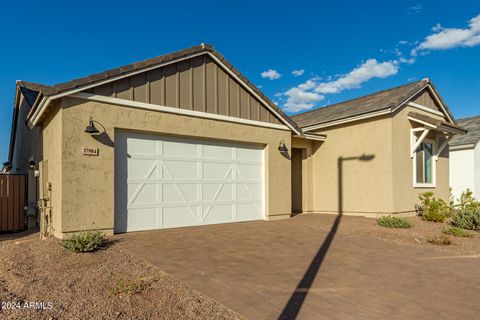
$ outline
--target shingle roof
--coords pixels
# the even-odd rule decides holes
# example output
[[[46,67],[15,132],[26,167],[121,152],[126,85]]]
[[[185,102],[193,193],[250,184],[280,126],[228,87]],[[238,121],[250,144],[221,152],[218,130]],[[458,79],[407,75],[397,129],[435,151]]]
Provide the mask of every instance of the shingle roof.
[[[72,90],[96,84],[115,77],[133,72],[137,72],[172,60],[184,57],[203,52],[210,52],[219,60],[271,107],[284,119],[299,132],[302,132],[298,125],[279,108],[253,84],[245,77],[230,63],[218,52],[210,44],[201,44],[201,45],[158,56],[153,58],[112,69],[102,72],[51,86],[23,81],[17,81],[17,86],[24,87],[30,90],[39,92],[42,97],[47,97],[63,93]]]
[[[457,124],[462,127],[469,131],[467,134],[461,135],[455,135],[450,142],[450,146],[457,146],[471,144],[476,144],[480,139],[480,116],[471,117],[457,120]]]
[[[302,128],[314,125],[327,123],[333,121],[361,115],[383,110],[392,110],[411,97],[416,93],[427,85],[431,84],[429,79],[423,79],[423,80],[407,84],[397,87],[381,91],[375,93],[350,100],[331,105],[307,112],[293,116],[292,119]],[[447,107],[447,112],[450,114]],[[433,86],[431,87],[435,90]]]

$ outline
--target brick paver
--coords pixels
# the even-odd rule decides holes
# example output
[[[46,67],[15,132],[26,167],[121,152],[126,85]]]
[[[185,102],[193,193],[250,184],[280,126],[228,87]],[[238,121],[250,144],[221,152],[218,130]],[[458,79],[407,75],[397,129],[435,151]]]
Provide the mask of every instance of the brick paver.
[[[311,214],[298,216],[292,219],[273,222],[253,222],[142,232],[119,235],[120,245],[245,316],[252,319],[294,318],[296,314],[300,319],[480,319],[480,259],[436,251],[431,248],[406,246],[375,239],[366,239],[340,232],[328,235],[334,220],[333,216]],[[331,240],[330,246],[326,245],[326,238]],[[304,287],[296,290],[299,283]]]

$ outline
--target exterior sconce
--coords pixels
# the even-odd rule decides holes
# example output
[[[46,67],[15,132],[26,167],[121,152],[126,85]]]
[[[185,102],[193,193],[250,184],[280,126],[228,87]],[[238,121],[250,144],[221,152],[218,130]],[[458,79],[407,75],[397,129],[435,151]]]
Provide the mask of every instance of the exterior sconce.
[[[282,139],[279,144],[278,149],[281,154],[286,154],[288,153],[288,149],[284,141]]]
[[[36,162],[35,162],[33,157],[30,157],[29,162],[29,168],[32,170],[36,169],[35,168]]]
[[[88,126],[86,128],[84,132],[89,134],[91,135],[100,133],[99,132],[99,131],[95,126],[94,122],[95,122],[92,117],[90,117]]]

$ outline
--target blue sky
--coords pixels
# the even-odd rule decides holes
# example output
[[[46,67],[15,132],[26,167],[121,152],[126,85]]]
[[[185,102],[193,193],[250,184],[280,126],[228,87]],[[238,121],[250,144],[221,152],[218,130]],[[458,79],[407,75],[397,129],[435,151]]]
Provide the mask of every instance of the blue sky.
[[[480,16],[480,2],[472,0],[457,0],[453,7],[450,1],[334,1],[226,1],[93,1],[5,1],[0,4],[0,162],[7,158],[15,85],[17,79],[48,84],[53,84],[202,43],[210,43],[270,97],[290,113],[319,107],[427,77],[431,78],[457,118],[480,114]]]

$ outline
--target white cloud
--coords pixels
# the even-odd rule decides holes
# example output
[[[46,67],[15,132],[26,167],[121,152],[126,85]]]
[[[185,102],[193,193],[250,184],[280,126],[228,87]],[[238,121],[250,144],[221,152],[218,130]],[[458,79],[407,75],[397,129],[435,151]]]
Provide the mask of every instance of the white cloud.
[[[324,99],[324,96],[314,92],[310,92],[306,90],[301,88],[299,86],[290,89],[283,94],[288,97],[286,102],[284,105],[284,110],[287,112],[296,112],[308,110],[314,107],[316,103]]]
[[[416,4],[409,8],[409,9],[408,13],[411,14],[418,14],[422,9],[422,5],[420,4]]]
[[[408,63],[408,60],[402,58],[393,61],[379,62],[374,59],[369,59],[355,68],[347,74],[339,76],[337,79],[325,82],[319,82],[321,78],[316,77],[308,80],[290,89],[283,94],[288,98],[283,107],[286,112],[294,112],[305,111],[313,108],[320,101],[325,100],[325,94],[335,94],[347,89],[358,88],[363,83],[373,78],[385,78],[397,73],[399,68],[399,64],[404,63]],[[332,80],[332,77],[327,78]]]
[[[277,71],[273,69],[269,69],[269,70],[262,72],[261,75],[262,78],[267,78],[271,80],[275,80],[280,78],[281,76],[281,74],[277,72]]]
[[[469,21],[469,27],[464,29],[458,28],[445,28],[438,24],[431,30],[435,33],[426,37],[424,41],[410,52],[414,56],[420,53],[426,53],[431,50],[444,50],[459,47],[472,47],[480,44],[480,15],[478,15]]]
[[[320,83],[315,87],[315,92],[323,94],[329,94],[338,93],[346,89],[357,88],[361,86],[361,84],[373,78],[385,78],[396,74],[399,68],[397,61],[393,61],[379,62],[375,59],[369,59],[355,68],[347,74],[333,81]]]
[[[295,76],[297,77],[303,75],[305,70],[304,69],[301,69],[297,70],[293,70],[291,73]]]

